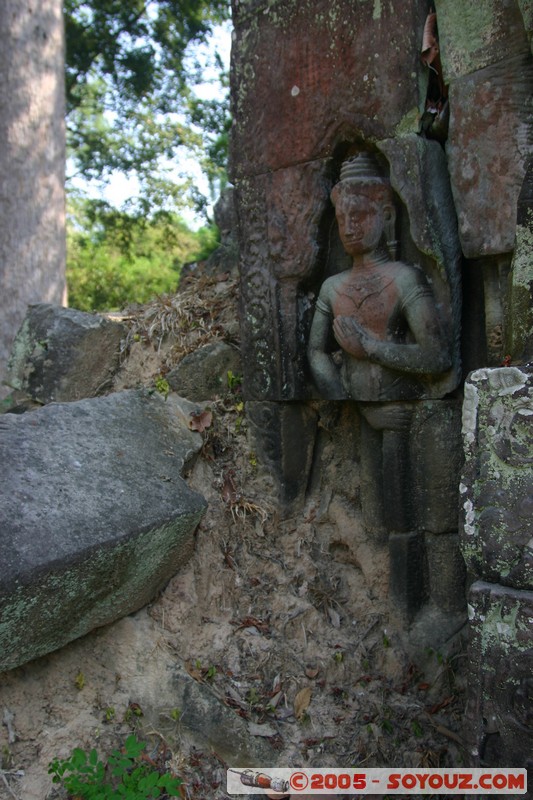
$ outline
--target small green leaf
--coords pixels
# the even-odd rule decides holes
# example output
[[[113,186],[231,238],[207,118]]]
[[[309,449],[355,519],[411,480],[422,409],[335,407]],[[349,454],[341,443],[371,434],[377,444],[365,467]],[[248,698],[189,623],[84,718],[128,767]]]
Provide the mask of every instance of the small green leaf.
[[[79,673],[77,674],[74,682],[76,686],[80,691],[84,688],[85,684],[85,677],[83,673],[84,672],[79,671]]]
[[[129,735],[125,742],[125,751],[127,755],[133,758],[137,758],[146,747],[146,742],[139,742],[135,736],[136,735]]]

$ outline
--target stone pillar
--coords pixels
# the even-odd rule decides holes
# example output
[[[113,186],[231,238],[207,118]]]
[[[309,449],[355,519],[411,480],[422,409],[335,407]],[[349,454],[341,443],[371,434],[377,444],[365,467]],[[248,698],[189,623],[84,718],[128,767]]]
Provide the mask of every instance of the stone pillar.
[[[533,722],[531,701],[533,657],[533,404],[533,369],[512,367],[472,372],[465,388],[463,430],[466,461],[460,490],[462,499],[462,550],[468,567],[475,578],[469,597],[469,695],[466,719],[467,733],[473,765],[526,767],[533,771]]]

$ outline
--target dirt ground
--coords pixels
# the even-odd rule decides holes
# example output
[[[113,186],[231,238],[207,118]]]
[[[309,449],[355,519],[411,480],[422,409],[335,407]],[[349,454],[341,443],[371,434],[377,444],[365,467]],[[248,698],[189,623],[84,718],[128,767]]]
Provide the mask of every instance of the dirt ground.
[[[225,769],[243,764],[232,763],[232,726],[205,736],[205,724],[192,724],[177,704],[174,678],[177,667],[199,684],[214,706],[222,704],[249,733],[251,753],[271,753],[271,763],[256,766],[412,767],[462,766],[466,761],[461,731],[464,698],[464,654],[460,647],[445,654],[427,651],[412,659],[387,600],[387,550],[367,541],[356,502],[322,489],[289,519],[279,519],[268,483],[248,442],[245,406],[236,381],[209,404],[213,419],[203,433],[204,447],[187,480],[207,498],[209,507],[197,531],[195,554],[149,606],[36,661],[0,676],[0,798],[24,800],[66,798],[66,792],[52,784],[47,765],[54,757],[65,758],[75,747],[96,748],[103,759],[133,731],[146,743],[153,760],[184,778],[184,796],[190,800],[225,799]],[[116,389],[138,385],[152,386],[187,352],[216,338],[238,345],[236,321],[237,286],[230,274],[191,280],[175,300],[165,299],[123,315],[131,328]]]

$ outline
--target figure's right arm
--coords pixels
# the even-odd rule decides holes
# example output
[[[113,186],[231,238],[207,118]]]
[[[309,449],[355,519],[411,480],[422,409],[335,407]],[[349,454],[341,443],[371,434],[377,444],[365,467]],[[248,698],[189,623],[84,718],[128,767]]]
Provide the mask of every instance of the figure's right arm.
[[[322,395],[328,399],[345,399],[347,396],[341,381],[339,368],[335,364],[327,350],[327,345],[331,332],[333,316],[327,294],[323,286],[314,314],[308,345],[308,358],[312,374],[316,385]]]

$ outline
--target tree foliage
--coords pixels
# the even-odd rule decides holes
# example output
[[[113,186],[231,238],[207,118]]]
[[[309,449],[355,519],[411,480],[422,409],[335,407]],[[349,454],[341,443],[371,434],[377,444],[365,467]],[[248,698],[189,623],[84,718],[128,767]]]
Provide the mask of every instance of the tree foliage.
[[[214,25],[229,18],[229,0],[65,0],[67,121],[69,156],[79,174],[88,180],[104,181],[117,171],[138,177],[142,201],[140,210],[146,213],[156,207],[179,207],[191,193],[191,183],[184,178],[181,182],[169,176],[171,163],[184,149],[195,154],[213,182],[220,178],[225,167],[225,143],[229,120],[227,95],[222,95],[216,103],[201,101],[195,97],[192,87],[202,79],[201,68],[190,54],[190,44],[205,42]]]
[[[216,228],[203,228],[196,232],[191,231],[183,221],[173,213],[161,211],[149,218],[116,210],[104,202],[72,196],[70,200],[67,230],[68,257],[67,264],[67,278],[69,289],[69,304],[82,310],[97,311],[121,309],[133,303],[144,303],[159,294],[176,292],[183,264],[206,257],[217,244]]]

